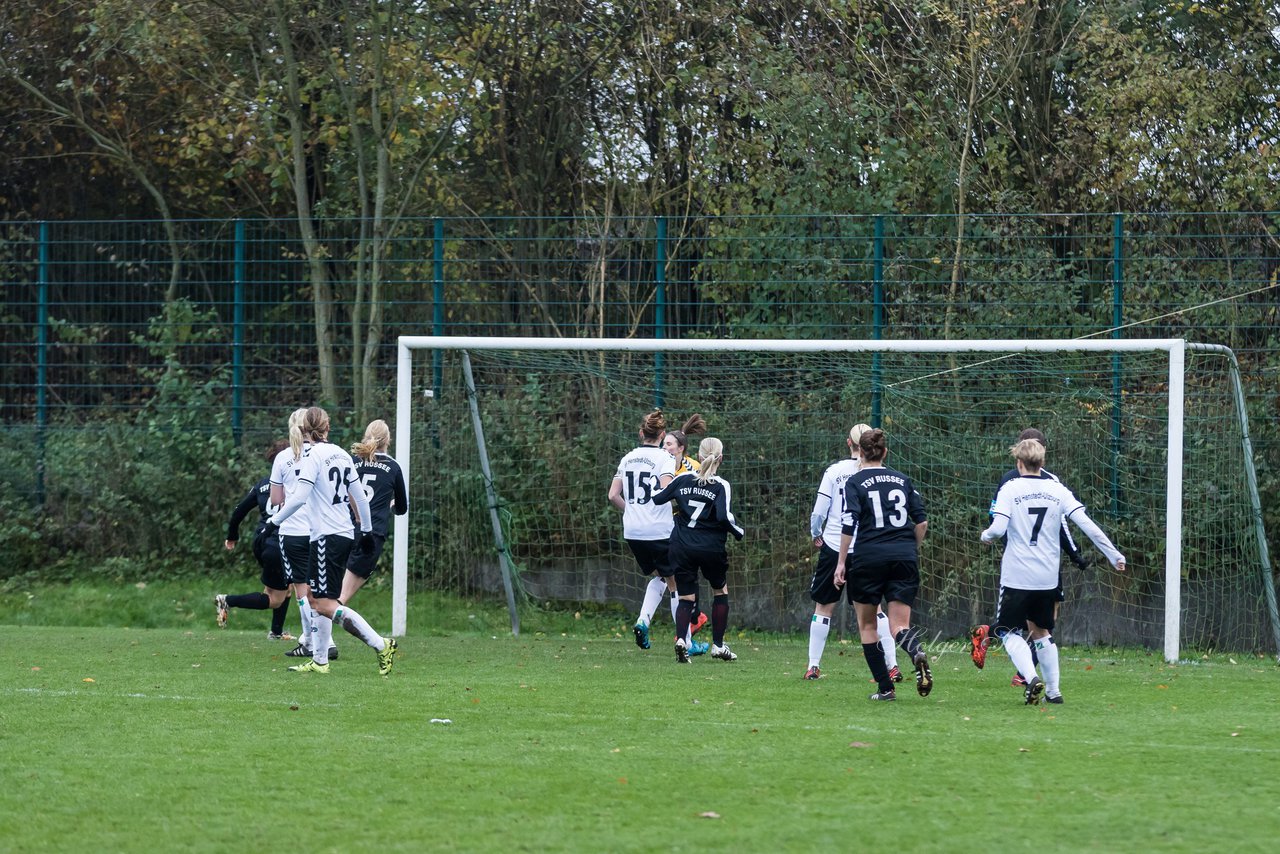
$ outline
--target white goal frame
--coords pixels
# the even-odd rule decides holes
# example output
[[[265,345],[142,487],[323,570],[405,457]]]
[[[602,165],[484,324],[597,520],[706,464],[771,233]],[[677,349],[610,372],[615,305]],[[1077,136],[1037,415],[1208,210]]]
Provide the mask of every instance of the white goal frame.
[[[1167,447],[1164,657],[1170,662],[1178,662],[1180,645],[1185,359],[1187,350],[1218,353],[1229,358],[1234,393],[1239,411],[1246,472],[1256,515],[1256,529],[1264,568],[1270,581],[1269,563],[1243,397],[1235,355],[1227,346],[1191,343],[1181,339],[1036,340],[1030,339],[937,340],[933,341],[885,340],[785,340],[731,339],[703,340],[431,336],[402,336],[398,338],[396,417],[396,456],[401,466],[409,472],[414,441],[411,414],[414,350],[480,350],[678,352],[729,352],[825,353],[837,352],[978,353],[1051,353],[1056,352],[1141,353],[1167,353],[1169,394]],[[408,581],[408,515],[394,516],[392,635],[403,636],[406,628]],[[513,631],[519,633],[509,577],[507,580],[508,603],[512,611]],[[1275,612],[1274,592],[1269,584],[1265,586],[1269,607]],[[476,423],[482,463],[487,467],[482,435]],[[495,517],[495,536],[502,553],[501,532]],[[469,376],[470,360],[464,360],[464,368]]]

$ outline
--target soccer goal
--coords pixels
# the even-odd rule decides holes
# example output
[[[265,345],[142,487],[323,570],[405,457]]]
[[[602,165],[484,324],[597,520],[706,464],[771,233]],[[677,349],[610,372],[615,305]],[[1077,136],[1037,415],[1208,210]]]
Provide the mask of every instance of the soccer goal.
[[[395,453],[410,475],[410,515],[395,519],[393,632],[405,633],[407,592],[439,590],[505,598],[518,633],[517,600],[638,604],[644,579],[636,570],[606,493],[618,460],[633,447],[642,416],[659,405],[673,428],[698,412],[727,447],[721,472],[734,486],[735,510],[749,533],[730,547],[733,625],[785,630],[801,626],[812,611],[807,592],[816,554],[808,535],[809,514],[823,468],[846,454],[844,436],[857,421],[885,428],[890,448],[889,464],[912,475],[926,502],[931,527],[923,549],[919,622],[932,634],[958,638],[991,614],[998,589],[999,551],[979,544],[995,485],[1012,463],[1007,450],[1022,428],[1036,426],[1048,435],[1047,467],[1069,485],[1130,561],[1128,573],[1117,574],[1081,535],[1094,566],[1082,572],[1064,561],[1066,598],[1057,635],[1067,643],[1146,645],[1175,662],[1183,650],[1280,651],[1280,633],[1239,370],[1229,348],[1175,340],[785,341],[414,337],[399,338]]]

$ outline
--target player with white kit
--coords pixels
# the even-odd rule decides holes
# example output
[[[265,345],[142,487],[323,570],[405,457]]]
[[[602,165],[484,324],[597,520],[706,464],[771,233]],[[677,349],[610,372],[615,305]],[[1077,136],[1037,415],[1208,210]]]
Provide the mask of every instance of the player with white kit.
[[[315,617],[308,603],[308,578],[310,559],[310,523],[304,504],[280,528],[277,535],[287,583],[291,586],[297,602],[301,626],[299,642],[286,656],[307,658],[311,656],[311,642]],[[302,425],[308,410],[304,407],[295,410],[288,419],[289,446],[278,453],[273,462],[270,478],[270,504],[279,510],[297,491],[299,475],[303,460],[310,450],[311,442],[302,434]],[[329,658],[337,658],[337,647],[328,650]]]
[[[1051,633],[1055,626],[1055,612],[1058,602],[1060,551],[1059,532],[1064,520],[1071,519],[1093,542],[1117,570],[1125,571],[1125,559],[1085,510],[1084,506],[1062,483],[1041,477],[1046,447],[1034,439],[1024,439],[1011,448],[1020,476],[1009,481],[998,492],[990,526],[979,535],[982,542],[990,545],[1007,536],[1007,542],[1001,564],[1000,595],[993,630],[1003,641],[1004,648],[1026,683],[1025,704],[1036,705],[1043,694],[1050,703],[1061,703],[1059,654]],[[1035,647],[1044,676],[1040,679],[1023,633],[1027,633]]]
[[[347,451],[328,441],[330,422],[327,413],[319,407],[309,408],[300,431],[313,445],[302,461],[298,489],[268,523],[278,526],[305,505],[310,519],[311,559],[309,574],[309,601],[316,613],[312,642],[312,660],[289,669],[298,672],[329,673],[329,649],[334,620],[377,651],[379,673],[384,675],[390,671],[396,648],[395,642],[377,635],[361,615],[339,601],[341,581],[354,544],[351,506],[359,520],[362,548],[369,550],[373,543],[370,508],[363,489],[359,488],[355,462]]]
[[[654,410],[642,420],[639,430],[640,445],[622,458],[612,480],[607,496],[610,503],[622,512],[624,537],[642,573],[652,576],[646,588],[641,610],[633,630],[636,643],[642,649],[650,649],[649,627],[655,612],[663,597],[675,592],[675,580],[668,553],[674,521],[671,509],[653,504],[651,499],[674,478],[675,460],[661,445],[666,431],[665,418],[660,410]],[[677,599],[671,598],[671,607],[674,620]]]
[[[846,442],[851,456],[832,465],[824,472],[812,512],[810,532],[813,545],[819,553],[810,585],[810,597],[816,603],[810,624],[809,665],[803,679],[814,680],[821,678],[820,666],[835,609],[841,597],[841,590],[834,585],[834,573],[838,557],[836,549],[841,541],[845,482],[858,471],[861,465],[858,442],[862,433],[871,429],[869,425],[859,424],[850,429]],[[886,664],[894,682],[902,682],[902,676],[896,662],[896,645],[890,631],[887,617],[881,609],[877,614],[877,629]]]

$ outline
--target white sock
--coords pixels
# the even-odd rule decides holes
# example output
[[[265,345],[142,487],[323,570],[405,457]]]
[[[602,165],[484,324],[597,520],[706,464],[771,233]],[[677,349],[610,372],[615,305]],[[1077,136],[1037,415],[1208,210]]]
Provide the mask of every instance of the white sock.
[[[890,630],[889,621],[886,615],[882,612],[878,612],[876,625],[879,642],[884,655],[886,668],[891,670],[898,666],[896,657],[897,645]]]
[[[668,593],[665,579],[654,577],[647,585],[641,611],[639,616],[638,623],[646,625],[650,625],[656,610],[663,597]]]
[[[313,612],[314,622],[312,640],[312,659],[319,664],[327,664],[329,657],[329,649],[331,645],[333,623],[332,619],[318,612]]]
[[[378,651],[385,649],[385,640],[376,632],[372,628],[362,616],[348,606],[340,606],[334,618],[343,629],[359,638],[368,645]]]
[[[312,625],[311,610],[305,597],[297,599],[298,610],[301,626],[299,641],[302,646],[309,648],[312,631]]]
[[[1051,634],[1035,641],[1035,648],[1044,677],[1046,688],[1046,695],[1050,697],[1060,696],[1060,677],[1059,652]]]
[[[830,617],[814,613],[810,624],[809,639],[809,666],[814,667],[819,667],[830,629]]]
[[[1003,636],[1003,645],[1011,660],[1021,676],[1029,683],[1037,675],[1031,654],[1030,648],[1024,638],[1018,634],[1011,632]]]

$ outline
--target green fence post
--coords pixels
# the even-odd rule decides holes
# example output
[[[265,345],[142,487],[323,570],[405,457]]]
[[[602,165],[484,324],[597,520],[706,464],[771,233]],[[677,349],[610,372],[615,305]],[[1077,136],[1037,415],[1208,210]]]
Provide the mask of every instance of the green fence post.
[[[1112,462],[1110,474],[1111,480],[1112,513],[1118,515],[1121,509],[1119,471],[1121,447],[1122,407],[1122,366],[1119,353],[1112,356],[1113,372],[1113,401],[1111,423]],[[1117,339],[1122,337],[1121,328],[1123,321],[1124,246],[1123,241],[1123,214],[1117,213],[1113,215],[1112,244],[1113,263],[1112,270],[1113,297],[1112,338]]]
[[[444,312],[443,308],[444,290],[444,224],[442,218],[435,218],[433,222],[433,317],[432,334],[441,337],[444,333]],[[441,393],[443,363],[442,350],[433,350],[433,394],[437,396]]]
[[[234,225],[234,252],[233,275],[234,286],[233,321],[232,383],[232,425],[233,439],[236,445],[240,444],[243,434],[243,394],[245,302],[246,242],[245,223],[243,219],[236,219]]]
[[[666,309],[666,283],[665,268],[667,256],[666,248],[667,236],[667,217],[659,216],[656,223],[655,268],[655,282],[656,286],[654,336],[657,340],[665,338]],[[655,407],[662,408],[664,400],[664,352],[656,351],[654,357],[655,381]]]
[[[36,398],[36,503],[43,508],[45,501],[45,457],[47,418],[48,303],[49,267],[49,238],[48,223],[42,220],[38,227],[37,307]]]
[[[882,340],[884,317],[884,217],[878,214],[874,219],[873,254],[873,323],[872,336],[873,340]],[[882,353],[874,352],[872,358],[872,390],[871,425],[878,428],[882,424],[881,365]]]

